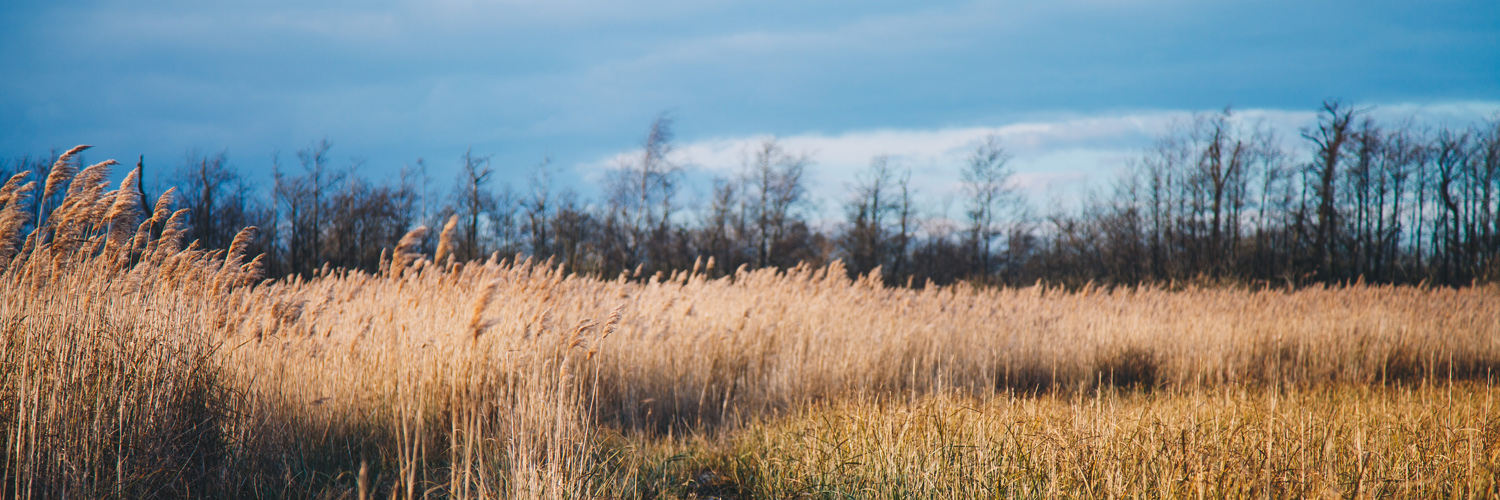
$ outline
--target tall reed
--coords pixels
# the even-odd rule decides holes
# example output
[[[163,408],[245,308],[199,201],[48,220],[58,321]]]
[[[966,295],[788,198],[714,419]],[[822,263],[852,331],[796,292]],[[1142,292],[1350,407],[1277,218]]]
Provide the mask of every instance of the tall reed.
[[[23,236],[17,231],[30,211],[32,182],[8,192],[0,216],[0,297],[0,445],[4,445],[0,496],[19,498],[193,496],[212,489],[225,458],[226,429],[232,427],[232,396],[220,376],[212,324],[195,321],[215,316],[218,295],[198,284],[225,258],[193,249],[168,253],[157,249],[178,246],[176,242],[153,241],[152,250],[133,238],[140,218],[132,171],[118,190],[105,191],[110,161],[93,166],[72,179],[68,157],[83,146],[66,154],[48,176],[44,195],[70,183],[65,198],[35,230]],[[255,269],[234,268],[235,285],[254,280]]]
[[[114,191],[106,183],[113,161],[78,170],[66,156],[46,175],[41,195],[67,190],[57,207],[42,207],[26,174],[0,184],[0,440],[5,497],[46,498],[67,496],[170,497],[592,498],[621,492],[619,436],[649,439],[753,429],[778,416],[850,401],[920,402],[932,398],[957,398],[977,404],[1108,392],[1188,394],[1225,390],[1312,391],[1344,387],[1408,387],[1443,380],[1488,380],[1500,362],[1500,298],[1490,286],[1461,289],[1356,286],[1285,291],[1224,288],[998,289],[969,287],[888,288],[876,274],[850,281],[840,265],[743,271],[712,279],[705,267],[648,277],[592,278],[520,256],[456,263],[451,219],[431,260],[419,251],[429,231],[417,227],[384,256],[378,273],[336,270],[261,282],[260,259],[244,254],[255,228],[240,233],[227,251],[205,251],[185,240],[187,213],[171,210],[171,190],[146,213],[130,176]]]

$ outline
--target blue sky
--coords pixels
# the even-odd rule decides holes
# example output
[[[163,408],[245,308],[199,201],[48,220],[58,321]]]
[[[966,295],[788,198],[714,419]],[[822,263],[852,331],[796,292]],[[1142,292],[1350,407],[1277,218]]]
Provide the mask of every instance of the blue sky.
[[[1401,115],[1467,122],[1500,113],[1500,3],[1493,0],[1371,1],[1263,1],[1083,0],[1048,2],[538,1],[50,1],[15,0],[0,5],[0,155],[11,157],[84,143],[97,145],[88,159],[132,159],[142,153],[157,171],[176,167],[187,150],[227,152],[232,164],[246,170],[267,170],[276,151],[290,164],[296,150],[327,136],[342,164],[361,158],[366,176],[381,177],[424,157],[438,183],[444,183],[467,147],[492,156],[507,181],[523,183],[526,170],[546,156],[584,191],[614,157],[635,148],[652,117],[665,110],[676,118],[682,160],[704,175],[733,171],[744,144],[773,134],[814,155],[820,196],[833,200],[849,172],[877,154],[894,154],[913,168],[929,195],[939,199],[956,175],[957,152],[984,132],[1005,131],[1017,150],[1017,164],[1031,181],[1097,178],[1187,113],[1233,105],[1295,132],[1324,98],[1336,97]]]

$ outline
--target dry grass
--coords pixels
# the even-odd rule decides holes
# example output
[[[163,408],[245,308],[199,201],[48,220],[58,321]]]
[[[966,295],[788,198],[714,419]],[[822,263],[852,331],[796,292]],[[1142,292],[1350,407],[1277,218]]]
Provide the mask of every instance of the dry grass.
[[[1500,487],[1496,459],[1500,452],[1499,390],[1486,384],[1454,384],[1413,390],[1362,386],[1260,391],[1237,388],[1181,393],[1171,391],[1004,397],[982,402],[968,398],[934,397],[912,402],[845,402],[811,405],[788,416],[755,423],[732,433],[670,441],[620,438],[610,444],[620,450],[621,488],[663,497],[820,498],[1492,498]]]
[[[0,442],[4,447],[2,497],[55,498],[74,496],[189,496],[212,487],[215,472],[228,464],[226,439],[235,429],[233,398],[213,355],[219,342],[213,335],[220,300],[232,287],[254,280],[254,269],[220,267],[223,258],[192,249],[177,251],[175,242],[159,246],[118,236],[135,232],[138,212],[115,202],[122,191],[105,191],[103,171],[113,163],[105,162],[86,170],[73,182],[64,201],[40,229],[24,237],[25,245],[16,245],[19,234],[4,234],[9,245],[23,250],[0,263],[0,268],[0,400]],[[3,212],[20,215],[35,185],[30,182],[14,192]],[[60,189],[51,177],[47,189]],[[218,290],[200,284],[219,282]]]
[[[578,498],[713,494],[764,498],[815,497],[1271,496],[1376,495],[1493,496],[1497,467],[1490,373],[1500,362],[1500,297],[1493,288],[1353,287],[1294,291],[1223,289],[978,289],[962,286],[919,290],[884,288],[877,276],[850,281],[840,267],[744,272],[713,280],[696,270],[643,280],[581,278],[529,260],[438,264],[414,252],[426,228],[405,237],[378,274],[333,271],[311,278],[255,283],[257,260],[245,265],[241,244],[228,254],[181,247],[182,219],[160,202],[141,225],[130,184],[105,192],[108,162],[81,171],[40,231],[0,235],[16,257],[0,260],[0,428],[6,497],[123,496],[466,498]],[[30,215],[29,184],[9,182],[0,219]]]

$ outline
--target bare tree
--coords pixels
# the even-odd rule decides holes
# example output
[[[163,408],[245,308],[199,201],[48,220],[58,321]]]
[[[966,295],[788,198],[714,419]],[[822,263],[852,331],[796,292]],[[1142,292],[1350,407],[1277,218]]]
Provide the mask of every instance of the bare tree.
[[[542,162],[535,166],[531,173],[529,181],[529,193],[523,202],[523,208],[525,215],[532,254],[540,258],[552,254],[549,235],[550,218],[554,208],[550,205],[551,199],[551,181],[552,172],[550,164],[550,158],[544,158]]]
[[[1316,230],[1314,242],[1314,260],[1317,264],[1321,275],[1326,279],[1335,277],[1336,244],[1339,237],[1336,189],[1336,182],[1344,154],[1344,145],[1349,139],[1355,111],[1338,101],[1324,101],[1316,128],[1304,130],[1302,136],[1315,144],[1315,160],[1311,166],[1316,182],[1316,197],[1318,202]]]
[[[272,224],[272,214],[257,195],[255,186],[242,177],[236,169],[228,164],[226,152],[221,152],[211,156],[200,156],[195,153],[187,154],[184,162],[170,177],[170,181],[179,186],[179,195],[176,200],[177,207],[189,209],[189,240],[196,240],[204,249],[227,249],[236,235],[243,228],[248,226],[267,227]],[[257,253],[268,249],[271,235],[260,231],[252,241],[250,250]]]
[[[993,271],[992,257],[994,253],[992,246],[995,240],[1003,231],[999,225],[1002,213],[1019,201],[1013,181],[1014,170],[1008,165],[1012,157],[1005,149],[998,135],[991,134],[985,137],[980,144],[970,155],[961,176],[962,187],[966,200],[966,214],[968,221],[966,244],[969,248],[969,258],[975,267],[974,272],[980,275],[986,275]]]
[[[806,189],[802,180],[809,158],[804,154],[790,154],[772,137],[761,142],[752,156],[746,159],[744,167],[745,186],[749,188],[750,213],[755,223],[755,242],[756,265],[762,267],[773,265],[791,265],[796,263],[777,260],[773,254],[773,248],[785,238],[787,229],[797,216],[795,210],[805,201]]]
[[[1500,189],[1500,113],[1485,123],[1481,123],[1476,129],[1476,149],[1472,157],[1482,175],[1483,189],[1481,211],[1488,223],[1483,225],[1483,232],[1479,247],[1484,250],[1481,279],[1490,280],[1500,279],[1500,199],[1497,199]]]
[[[1390,189],[1380,164],[1386,148],[1384,131],[1367,115],[1350,135],[1351,161],[1343,173],[1345,185],[1342,189],[1345,204],[1346,224],[1348,263],[1351,272],[1371,280],[1378,277],[1377,264],[1381,258],[1382,239],[1381,224]]]
[[[892,208],[897,218],[896,230],[892,237],[890,253],[893,259],[890,276],[894,279],[899,279],[911,275],[908,262],[911,243],[917,222],[917,215],[914,200],[915,193],[911,185],[911,168],[903,168],[895,174],[896,187],[899,192]]]
[[[331,144],[326,138],[296,153],[302,168],[302,175],[290,175],[283,171],[277,158],[273,158],[273,187],[276,221],[285,221],[286,229],[285,245],[287,270],[294,273],[309,274],[324,263],[325,230],[328,219],[327,195],[334,192],[348,177],[348,171],[331,167],[329,152]]]
[[[742,249],[746,247],[759,247],[753,243],[748,243],[750,230],[747,221],[747,204],[744,199],[742,183],[734,179],[716,178],[713,182],[711,203],[700,224],[699,243],[700,251],[715,259],[715,263],[722,269],[733,269],[754,259],[755,248],[750,248],[751,256],[747,257]]]
[[[1238,215],[1243,203],[1245,172],[1252,161],[1253,145],[1242,138],[1232,123],[1232,111],[1227,107],[1223,112],[1200,120],[1194,131],[1195,138],[1201,145],[1198,157],[1196,177],[1205,185],[1210,215],[1208,247],[1209,252],[1204,257],[1214,264],[1214,269],[1220,269],[1235,257],[1229,254],[1233,249],[1233,244],[1238,235],[1239,225]]]
[[[653,122],[644,141],[641,154],[637,159],[623,162],[612,173],[609,182],[611,220],[606,223],[607,238],[615,238],[623,244],[622,261],[614,263],[623,266],[632,266],[650,261],[652,266],[663,264],[670,250],[673,233],[669,225],[674,209],[673,199],[676,193],[682,169],[668,158],[672,151],[673,130],[671,117],[663,112]]]
[[[851,196],[845,205],[847,227],[842,238],[842,245],[849,260],[849,271],[856,274],[866,273],[882,265],[887,257],[889,242],[887,223],[889,215],[899,207],[891,198],[895,174],[889,157],[883,155],[873,158],[868,169],[857,175],[856,184],[851,187]]]
[[[461,233],[464,237],[459,246],[457,258],[461,261],[477,258],[484,252],[480,240],[480,218],[496,209],[496,200],[489,187],[494,171],[490,164],[490,156],[474,156],[470,147],[461,158],[461,169],[457,176],[453,194],[456,212],[462,219]]]
[[[394,247],[416,220],[417,189],[408,175],[396,183],[375,183],[352,174],[338,191],[330,194],[328,230],[325,237],[324,254],[327,264],[345,268],[357,268],[373,272],[379,270],[381,251]]]
[[[233,184],[239,180],[238,172],[226,165],[226,153],[222,151],[213,156],[200,156],[195,153],[189,153],[184,163],[176,172],[175,180],[180,189],[181,196],[178,203],[189,210],[189,220],[192,227],[190,239],[196,240],[206,248],[226,248],[236,232],[243,226],[227,227],[237,221],[225,221],[225,215],[218,210],[234,188]]]
[[[1434,188],[1443,210],[1439,211],[1434,226],[1434,251],[1440,251],[1439,267],[1440,277],[1445,280],[1452,280],[1460,276],[1467,266],[1464,243],[1464,194],[1462,190],[1464,183],[1464,167],[1468,162],[1470,135],[1466,132],[1445,129],[1439,132],[1434,147],[1434,165],[1437,177]]]
[[[1256,154],[1261,167],[1256,174],[1257,208],[1250,251],[1251,256],[1247,265],[1256,271],[1262,279],[1280,278],[1283,282],[1289,279],[1289,270],[1280,254],[1289,253],[1291,239],[1285,230],[1292,224],[1293,202],[1297,199],[1295,179],[1295,173],[1287,160],[1287,153],[1278,146],[1274,134],[1267,132],[1259,135]]]
[[[607,252],[601,246],[604,235],[596,218],[580,205],[576,193],[570,190],[564,190],[556,198],[555,209],[551,222],[555,254],[561,256],[561,261],[566,269],[575,272],[590,272],[601,274],[614,270],[605,268],[604,258]]]
[[[151,206],[144,182],[145,175],[144,166],[144,155],[140,155],[138,158],[138,162],[136,168],[138,173],[136,190],[139,196],[139,202],[142,207],[149,207]]]
[[[497,251],[502,255],[512,255],[523,252],[528,246],[523,235],[529,225],[521,220],[520,213],[524,200],[508,183],[503,183],[494,197],[494,205],[488,216],[489,229],[495,245],[491,250]],[[484,256],[479,253],[476,258]]]

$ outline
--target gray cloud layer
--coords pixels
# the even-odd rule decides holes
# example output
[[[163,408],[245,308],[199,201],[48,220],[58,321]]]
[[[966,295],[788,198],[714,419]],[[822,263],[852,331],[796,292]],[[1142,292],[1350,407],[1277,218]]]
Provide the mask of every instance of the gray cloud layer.
[[[765,134],[830,136],[872,129],[941,130],[1034,121],[1037,115],[1128,113],[1141,110],[1211,109],[1229,105],[1278,109],[1310,109],[1330,95],[1363,102],[1432,102],[1500,99],[1500,5],[1490,0],[1419,2],[1213,2],[1096,0],[911,4],[900,2],[734,2],[446,1],[431,2],[85,2],[23,3],[0,7],[0,137],[0,153],[13,155],[86,141],[100,146],[95,154],[125,158],[140,153],[171,163],[186,149],[227,150],[242,166],[266,165],[273,150],[288,153],[320,137],[331,137],[339,154],[363,156],[377,172],[421,157],[445,167],[470,144],[518,171],[550,153],[562,167],[588,164],[631,145],[655,112],[672,109],[686,141]]]

